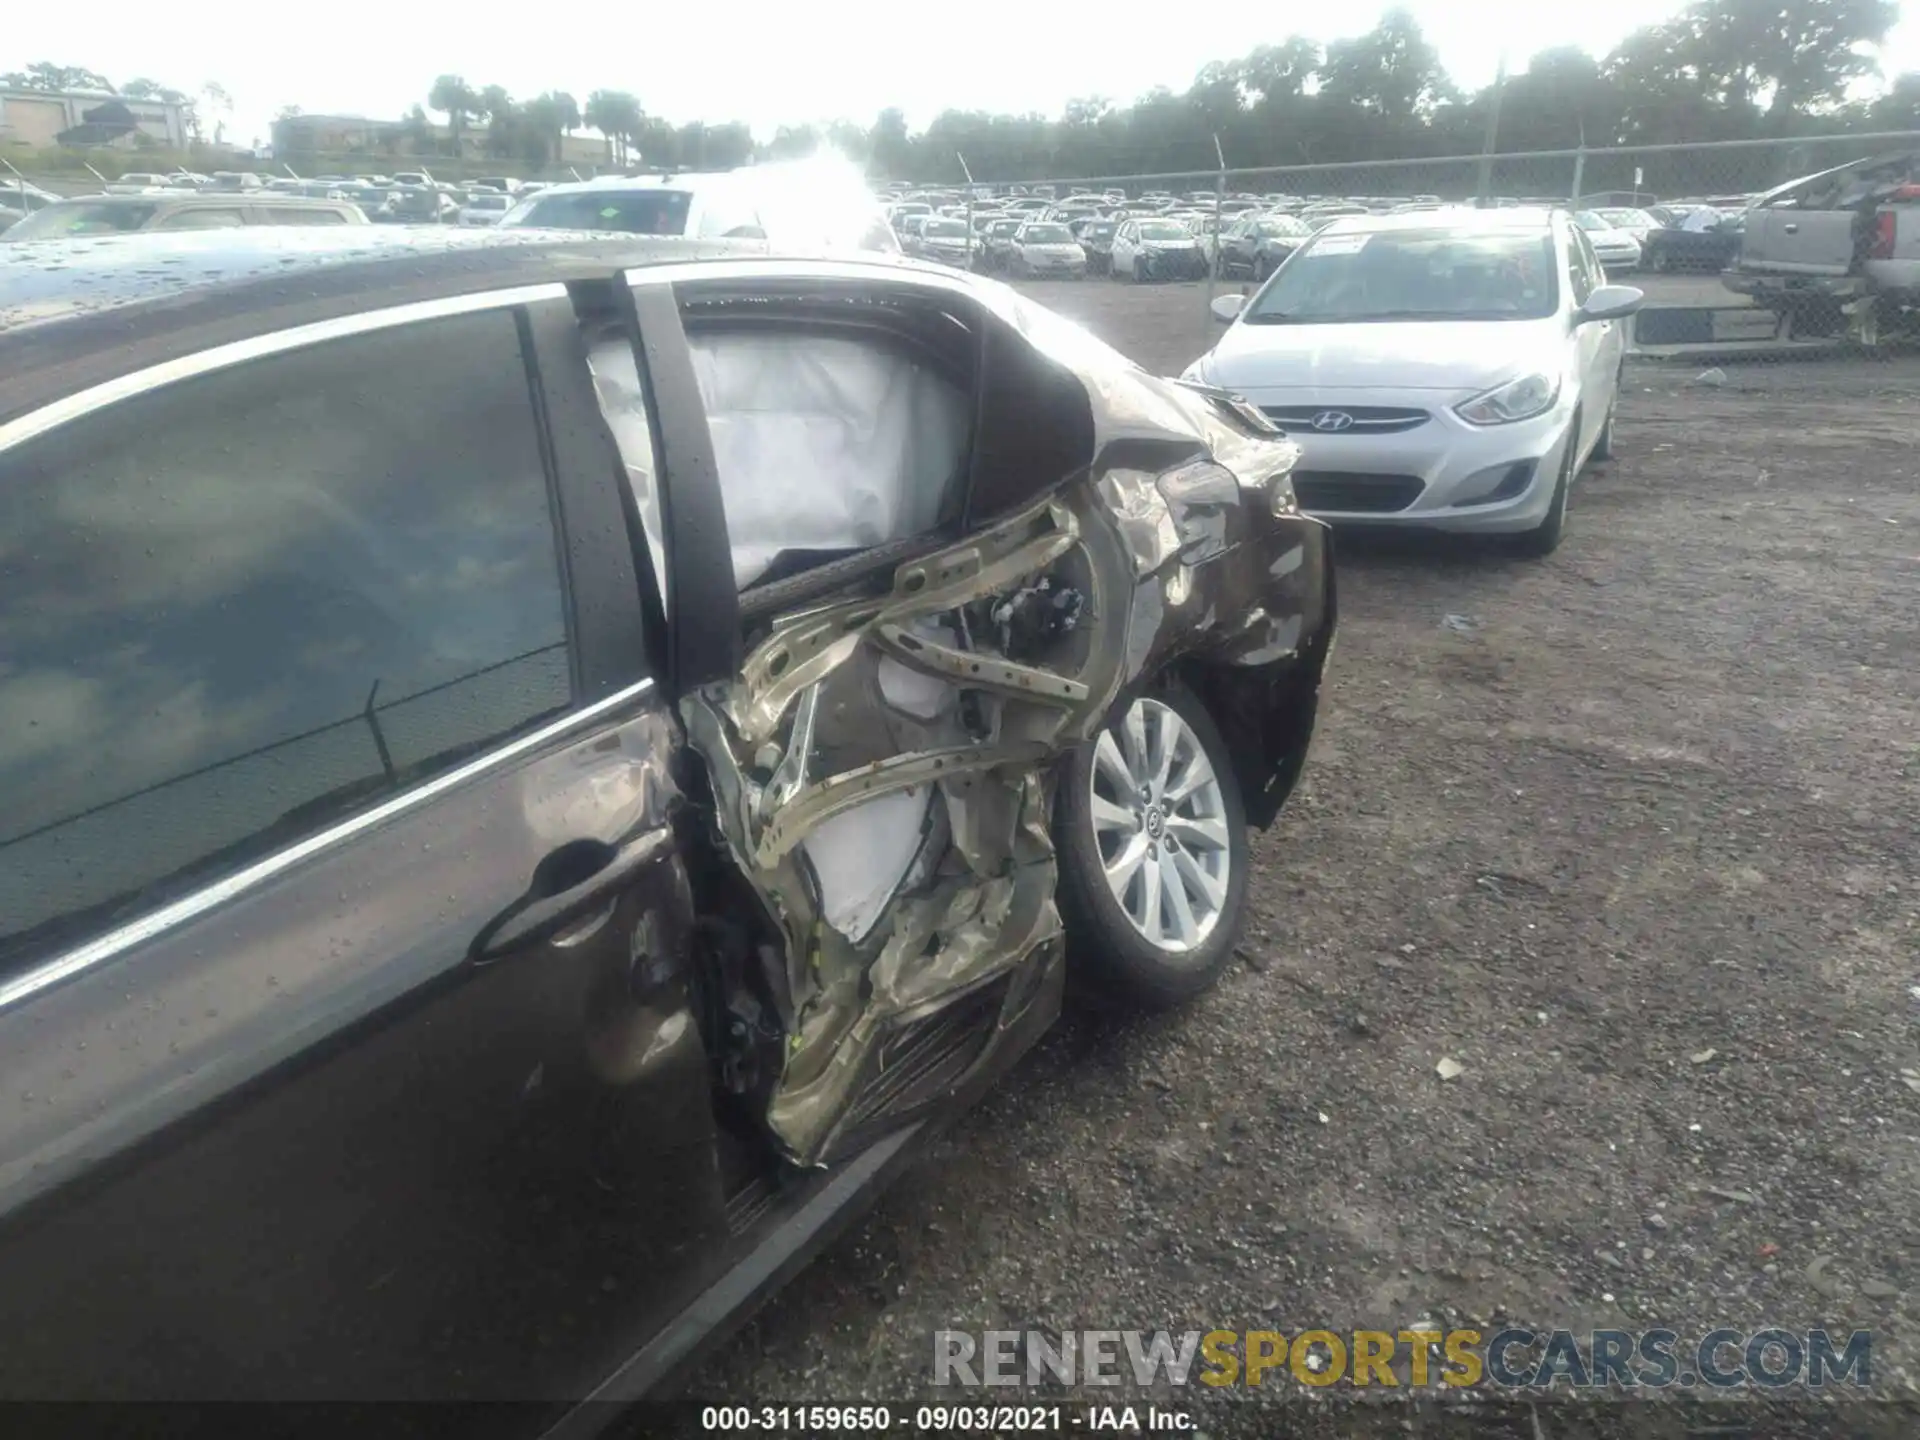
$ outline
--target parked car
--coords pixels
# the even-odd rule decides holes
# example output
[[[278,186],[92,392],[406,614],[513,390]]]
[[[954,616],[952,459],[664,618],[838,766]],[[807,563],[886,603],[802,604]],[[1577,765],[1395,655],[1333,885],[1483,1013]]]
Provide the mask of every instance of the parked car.
[[[1394,525],[1506,534],[1526,553],[1545,554],[1560,544],[1571,487],[1586,461],[1610,457],[1624,348],[1621,320],[1640,307],[1641,291],[1608,283],[1584,231],[1563,213],[1526,208],[1340,219],[1310,241],[1251,298],[1230,294],[1214,300],[1215,315],[1232,323],[1225,337],[1187,372],[1189,378],[1244,396],[1294,436],[1305,452],[1294,482],[1303,508],[1318,515]]]
[[[1232,224],[1222,233],[1219,260],[1222,277],[1241,275],[1263,280],[1314,232],[1302,219],[1286,215],[1266,214],[1245,216]]]
[[[1575,211],[1570,213],[1574,224],[1584,231],[1594,254],[1609,272],[1629,272],[1638,268],[1642,260],[1642,245],[1629,232],[1615,227],[1596,211]]]
[[[1886,330],[1920,328],[1920,149],[1883,155],[1828,170],[1769,191],[1749,207],[1738,257],[1723,277],[1724,284],[1777,314],[1800,334],[1831,334],[1852,314],[1856,335],[1871,344]]]
[[[147,191],[166,188],[170,182],[168,176],[150,172],[125,172],[115,180],[104,185],[104,194],[139,194]]]
[[[105,239],[0,266],[0,489],[8,510],[0,708],[18,728],[0,752],[0,1043],[11,1089],[0,1116],[0,1393],[39,1400],[469,1401],[462,1432],[488,1439],[605,1419],[738,1322],[1046,1030],[1067,980],[1113,1005],[1169,1005],[1203,990],[1230,961],[1247,898],[1251,829],[1270,824],[1303,766],[1334,621],[1328,545],[1287,488],[1295,448],[1244,405],[1154,376],[1004,286],[880,257],[784,261],[719,241],[448,230]]]
[[[262,177],[252,172],[215,171],[208,179],[205,185],[198,187],[203,191],[226,194],[255,192],[264,188]]]
[[[993,218],[978,236],[974,249],[973,268],[984,273],[1004,272],[1008,268],[1014,236],[1026,221],[1017,215]]]
[[[370,217],[375,223],[392,224],[444,224],[457,222],[461,206],[456,200],[435,187],[397,185],[388,191],[379,208]]]
[[[975,243],[963,219],[932,215],[926,218],[915,230],[913,253],[922,258],[965,268],[971,268]]]
[[[422,170],[411,172],[398,172],[391,177],[390,183],[395,186],[421,188],[433,188],[437,183],[428,171]]]
[[[1718,272],[1724,270],[1739,252],[1746,221],[1745,212],[1736,210],[1716,210],[1709,207],[1691,207],[1676,212],[1676,220],[1649,232],[1643,244],[1643,265],[1654,272]]]
[[[166,191],[132,195],[96,195],[63,200],[48,205],[5,230],[6,243],[135,232],[222,229],[252,226],[365,225],[368,218],[356,205],[345,202],[253,192],[245,195]]]
[[[1151,218],[1129,218],[1119,225],[1114,235],[1110,252],[1110,273],[1116,278],[1136,281],[1203,278],[1208,272],[1208,260],[1199,240],[1185,227],[1172,220]]]
[[[1661,227],[1662,222],[1644,209],[1618,206],[1592,207],[1592,213],[1596,214],[1612,228],[1627,234],[1644,247],[1647,235]]]
[[[502,228],[551,228],[703,238],[765,239],[795,251],[860,250],[900,253],[902,240],[865,186],[832,170],[816,173],[807,166],[764,165],[731,172],[605,178],[549,185],[515,205],[499,222]]]
[[[1087,269],[1090,274],[1109,274],[1111,269],[1111,254],[1113,237],[1121,222],[1111,217],[1090,217],[1072,223],[1069,228],[1081,245],[1087,257]]]
[[[490,193],[482,191],[472,194],[458,212],[456,221],[463,226],[495,226],[514,203],[512,198],[504,193]]]
[[[0,233],[4,233],[27,216],[64,198],[15,176],[0,174]]]
[[[521,182],[511,177],[499,176],[497,177],[482,177],[469,182],[470,188],[478,188],[496,191],[503,194],[512,195],[518,190]]]
[[[1083,279],[1087,271],[1087,254],[1066,225],[1042,221],[1023,223],[1010,240],[1008,252],[1008,269],[1012,276],[1029,278],[1056,277]]]

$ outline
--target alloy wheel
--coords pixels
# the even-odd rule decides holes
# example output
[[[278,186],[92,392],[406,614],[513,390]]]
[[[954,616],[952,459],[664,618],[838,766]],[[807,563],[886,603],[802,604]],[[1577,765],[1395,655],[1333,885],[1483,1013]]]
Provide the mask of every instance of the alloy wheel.
[[[1144,696],[1130,706],[1120,724],[1102,732],[1095,745],[1090,813],[1107,885],[1136,931],[1156,948],[1182,955],[1204,944],[1217,923],[1228,893],[1231,862],[1230,835],[1219,775],[1198,736],[1173,708]]]

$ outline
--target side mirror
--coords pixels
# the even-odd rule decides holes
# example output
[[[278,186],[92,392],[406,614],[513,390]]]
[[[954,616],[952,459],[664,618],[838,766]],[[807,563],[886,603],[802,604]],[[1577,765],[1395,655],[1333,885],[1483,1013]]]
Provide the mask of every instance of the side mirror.
[[[1596,287],[1578,313],[1579,323],[1585,323],[1620,319],[1633,314],[1641,308],[1645,300],[1644,292],[1632,286],[1606,284]]]
[[[1240,314],[1244,308],[1248,297],[1242,294],[1229,293],[1218,296],[1213,299],[1210,306],[1211,313],[1217,322],[1230,325]],[[1639,292],[1635,291],[1636,303]]]

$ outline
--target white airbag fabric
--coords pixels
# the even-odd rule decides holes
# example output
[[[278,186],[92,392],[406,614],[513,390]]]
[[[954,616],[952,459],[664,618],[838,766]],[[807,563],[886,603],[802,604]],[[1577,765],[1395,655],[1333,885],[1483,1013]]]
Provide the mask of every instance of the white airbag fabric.
[[[957,476],[971,418],[966,394],[936,372],[885,346],[853,338],[804,333],[721,332],[689,337],[699,386],[707,410],[738,585],[744,588],[764,573],[778,552],[788,549],[859,550],[932,530]]]

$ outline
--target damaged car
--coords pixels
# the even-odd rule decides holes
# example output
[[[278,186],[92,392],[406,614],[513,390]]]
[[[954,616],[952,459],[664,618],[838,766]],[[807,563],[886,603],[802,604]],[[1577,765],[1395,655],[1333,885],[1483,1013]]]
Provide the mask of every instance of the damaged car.
[[[1164,1007],[1200,994],[1228,962],[1249,884],[1249,830],[1271,825],[1303,768],[1336,619],[1328,534],[1293,499],[1294,444],[1234,396],[1155,377],[997,282],[889,257],[788,259],[746,242],[448,230],[406,237],[365,229],[102,239],[18,250],[0,274],[0,794],[0,1049],[11,1094],[0,1136],[0,1396],[45,1400],[515,1400],[468,1416],[474,1433],[590,1424],[689,1365],[817,1249],[950,1118],[1008,1070],[1076,992],[1095,1003]]]
[[[1865,345],[1877,344],[1883,333],[1920,334],[1920,148],[1858,160],[1779,186],[1756,199],[1748,210],[1737,256],[1722,276],[1723,285],[1776,315],[1782,331],[1801,337],[1825,337],[1845,330]]]

